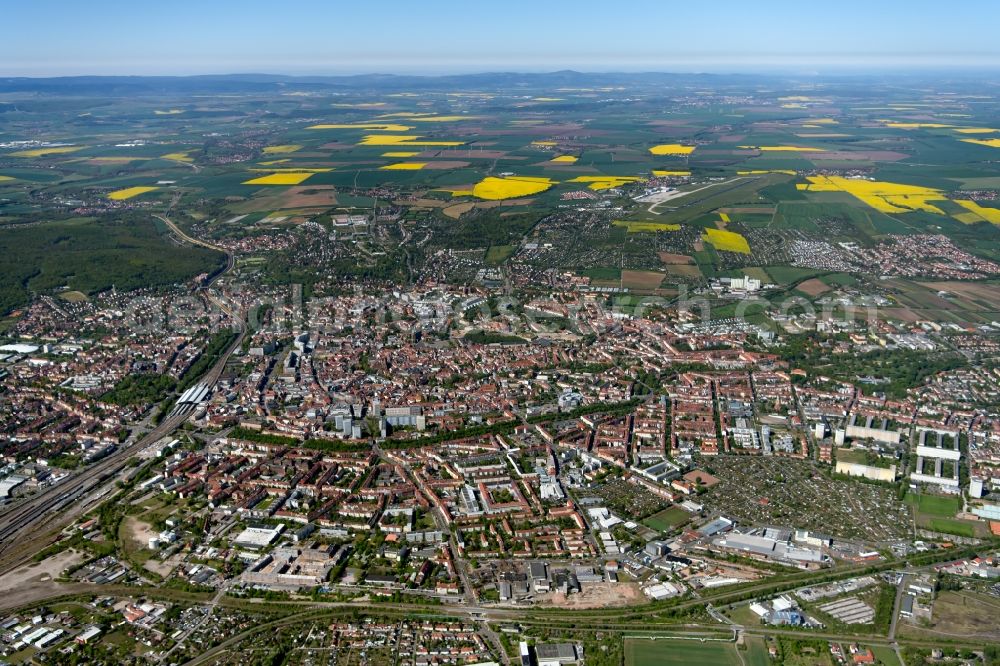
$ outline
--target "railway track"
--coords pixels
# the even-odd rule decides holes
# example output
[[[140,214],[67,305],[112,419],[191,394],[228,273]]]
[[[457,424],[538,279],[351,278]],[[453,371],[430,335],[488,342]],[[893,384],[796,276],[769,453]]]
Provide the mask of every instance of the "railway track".
[[[25,562],[35,553],[57,539],[62,529],[99,502],[103,495],[92,496],[98,489],[114,480],[126,466],[129,459],[168,436],[185,422],[190,414],[182,412],[169,415],[166,419],[131,446],[120,448],[87,468],[65,480],[43,490],[20,503],[0,511],[0,574]],[[209,387],[214,387],[233,352],[240,347],[247,331],[246,323],[241,315],[213,295],[208,290],[214,282],[231,271],[235,265],[234,257],[228,250],[190,237],[165,216],[156,215],[179,237],[186,242],[226,253],[227,260],[225,268],[200,288],[209,300],[227,314],[240,332],[213,366],[198,380]]]

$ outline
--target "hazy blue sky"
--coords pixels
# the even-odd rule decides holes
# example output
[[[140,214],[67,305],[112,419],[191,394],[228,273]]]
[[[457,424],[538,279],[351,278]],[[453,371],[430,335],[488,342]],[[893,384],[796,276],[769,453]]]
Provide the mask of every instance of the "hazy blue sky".
[[[509,70],[542,71],[569,68],[591,71],[742,71],[778,68],[796,72],[864,67],[868,68],[1000,66],[1000,41],[994,36],[1000,13],[1000,1],[838,0],[830,2],[774,0],[601,1],[577,0],[421,0],[417,1],[257,0],[24,0],[4,3],[0,49],[0,75],[266,73],[432,73]]]

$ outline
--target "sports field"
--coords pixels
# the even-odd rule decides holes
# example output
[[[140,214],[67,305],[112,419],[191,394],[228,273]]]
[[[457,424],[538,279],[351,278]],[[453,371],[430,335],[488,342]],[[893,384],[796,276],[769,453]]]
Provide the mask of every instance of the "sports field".
[[[953,518],[961,508],[961,499],[956,497],[927,494],[909,495],[906,501],[916,508],[916,520],[919,527],[943,533],[966,537],[974,537],[976,532],[976,524]]]
[[[669,639],[625,639],[625,666],[683,666],[702,665],[725,666],[729,665],[738,666],[742,665],[734,644],[725,642],[702,642],[690,640],[681,640]]]
[[[652,529],[660,531],[668,531],[688,521],[690,517],[690,513],[679,507],[673,506],[648,517],[641,522]]]
[[[961,507],[961,499],[957,497],[933,495],[929,494],[922,494],[908,498],[913,502],[920,513],[934,516],[945,517],[953,517]]]
[[[934,518],[927,520],[918,520],[918,525],[932,530],[938,532],[970,538],[975,537],[975,524],[953,519],[943,518]]]

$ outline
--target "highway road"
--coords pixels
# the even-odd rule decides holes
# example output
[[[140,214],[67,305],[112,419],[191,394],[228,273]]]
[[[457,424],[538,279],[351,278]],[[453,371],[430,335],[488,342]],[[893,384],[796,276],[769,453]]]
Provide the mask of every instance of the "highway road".
[[[111,454],[68,478],[0,511],[0,574],[18,565],[57,537],[60,530],[87,511],[103,497],[105,493],[95,493],[102,485],[111,484],[132,457],[175,431],[188,417],[187,412],[170,415],[135,443],[120,448]],[[188,236],[164,215],[155,215],[162,221],[183,241],[224,253],[228,256],[225,268],[199,288],[206,297],[230,318],[239,334],[217,361],[199,381],[209,387],[213,387],[222,374],[230,356],[241,345],[246,332],[246,324],[243,317],[209,291],[213,283],[233,269],[235,262],[232,253],[222,248]]]

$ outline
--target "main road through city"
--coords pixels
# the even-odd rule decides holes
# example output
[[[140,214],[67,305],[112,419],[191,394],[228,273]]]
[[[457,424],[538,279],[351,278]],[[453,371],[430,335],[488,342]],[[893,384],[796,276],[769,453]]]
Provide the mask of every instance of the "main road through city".
[[[54,540],[60,530],[102,498],[98,490],[117,476],[133,456],[171,434],[188,418],[189,412],[171,414],[134,444],[120,448],[106,457],[64,480],[50,486],[20,502],[11,505],[0,511],[0,572],[6,571],[21,563],[48,542]],[[246,326],[242,317],[210,292],[210,288],[215,281],[232,270],[235,264],[232,253],[215,245],[190,237],[165,216],[155,215],[176,235],[183,241],[225,253],[227,257],[226,267],[201,287],[206,297],[232,319],[238,335],[213,366],[199,381],[203,386],[213,387],[221,375],[231,354],[241,345],[246,332]]]

